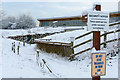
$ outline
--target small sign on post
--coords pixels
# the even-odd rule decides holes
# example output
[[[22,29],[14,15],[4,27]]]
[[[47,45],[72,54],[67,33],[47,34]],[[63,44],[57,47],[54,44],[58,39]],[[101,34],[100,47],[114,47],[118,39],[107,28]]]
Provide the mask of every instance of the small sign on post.
[[[88,15],[88,30],[91,31],[108,31],[109,29],[109,13],[100,11],[91,11],[93,12],[89,12]]]
[[[96,53],[92,53],[92,66],[91,69],[92,67],[91,71],[92,69],[91,74],[92,77],[105,75],[106,73],[106,53],[104,52],[100,52]]]

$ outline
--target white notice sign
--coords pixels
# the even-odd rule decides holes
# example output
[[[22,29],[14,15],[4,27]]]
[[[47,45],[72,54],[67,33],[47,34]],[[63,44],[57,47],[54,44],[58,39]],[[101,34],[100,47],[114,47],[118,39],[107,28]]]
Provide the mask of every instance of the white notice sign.
[[[88,30],[91,31],[105,31],[109,30],[109,13],[107,13],[99,11],[92,11],[94,12],[89,12],[88,17]]]

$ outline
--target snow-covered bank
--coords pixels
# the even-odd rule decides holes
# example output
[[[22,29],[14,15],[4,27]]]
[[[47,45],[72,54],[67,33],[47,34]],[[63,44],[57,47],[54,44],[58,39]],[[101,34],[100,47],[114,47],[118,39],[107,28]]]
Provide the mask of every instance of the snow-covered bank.
[[[9,31],[3,32],[3,38],[1,38],[2,42],[2,55],[3,59],[2,63],[3,69],[2,67],[3,71],[2,76],[5,78],[91,78],[91,57],[88,55],[91,55],[90,52],[87,52],[86,55],[82,54],[78,55],[83,57],[81,58],[77,58],[79,59],[71,62],[65,58],[63,58],[55,54],[46,53],[46,52],[40,50],[40,63],[42,58],[43,59],[46,61],[50,68],[53,72],[54,73],[50,73],[46,67],[43,68],[39,67],[38,66],[36,62],[36,53],[35,44],[30,45],[28,44],[24,47],[21,42],[20,47],[20,55],[17,55],[17,53],[13,53],[12,49],[11,51],[12,42],[15,42],[16,44],[16,49],[19,42],[14,40],[8,39],[4,37],[5,36],[10,34],[7,33],[11,32],[11,34],[13,30]],[[110,60],[107,60],[106,71],[106,75],[101,77],[110,78],[117,78],[118,76],[118,56],[117,56]],[[77,31],[65,32],[67,33],[56,34],[51,36],[45,37],[48,38],[52,38],[52,40],[61,41],[70,41],[70,37],[77,36],[78,36],[85,33],[87,31],[75,30]],[[76,45],[78,42],[80,43],[92,37],[92,35],[87,36],[89,37],[85,37],[80,40],[80,41],[76,42]],[[79,48],[79,50],[85,48],[85,46],[91,46],[92,44],[91,42],[83,47]],[[14,35],[17,34],[17,32],[15,32]],[[111,39],[110,37],[107,39]],[[110,36],[114,36],[114,33],[113,35]],[[111,46],[113,44],[112,42]],[[19,33],[19,30],[18,31]]]

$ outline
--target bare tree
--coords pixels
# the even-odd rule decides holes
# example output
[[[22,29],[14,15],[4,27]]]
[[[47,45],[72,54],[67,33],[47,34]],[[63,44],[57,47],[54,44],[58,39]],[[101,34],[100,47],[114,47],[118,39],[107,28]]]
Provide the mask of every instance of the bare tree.
[[[13,16],[7,16],[9,17],[4,17],[2,20],[2,28],[5,29],[11,27],[12,24],[15,23],[16,23],[16,18]]]
[[[2,10],[2,8],[0,8],[0,28],[2,28],[2,21],[4,18],[6,14],[5,11]]]
[[[36,24],[33,18],[28,14],[29,15],[23,14],[19,16],[17,22],[18,23],[17,28],[23,28],[21,29],[31,28],[36,26]]]
[[[23,14],[21,15],[17,16],[19,17],[10,16],[4,17],[2,20],[2,28],[4,29],[13,28],[12,24],[13,26],[14,24],[14,28],[19,29],[24,29],[31,28],[36,26],[36,24],[34,20],[30,15]],[[4,15],[3,14],[3,16],[4,16]]]

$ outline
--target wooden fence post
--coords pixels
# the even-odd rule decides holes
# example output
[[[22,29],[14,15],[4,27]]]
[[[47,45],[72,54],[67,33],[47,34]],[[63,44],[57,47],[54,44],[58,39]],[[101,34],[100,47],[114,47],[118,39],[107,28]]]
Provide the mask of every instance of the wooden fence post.
[[[18,44],[17,50],[18,56],[19,54],[19,46]]]
[[[104,42],[106,42],[107,38],[107,34],[105,34],[104,37]],[[106,48],[106,43],[104,43],[104,48]],[[103,32],[106,33],[106,31]]]
[[[38,65],[39,67],[39,50],[37,50],[36,59]]]
[[[70,37],[71,42],[71,46],[73,47],[74,46],[74,42],[75,38],[74,37]],[[72,50],[72,54],[74,54],[74,48],[72,48]]]
[[[72,48],[72,50],[71,54],[74,54],[74,48]],[[71,45],[72,47],[74,43],[74,42],[72,40]]]
[[[31,40],[29,44],[31,45]]]
[[[13,43],[12,42],[12,52],[14,49]]]
[[[48,66],[46,63],[46,62],[43,58],[42,60],[44,64],[44,66],[45,64],[48,69],[51,74],[52,72],[52,71]]]
[[[70,37],[71,43],[71,47],[75,46],[74,45],[74,42],[75,38],[74,37]],[[74,54],[74,48],[72,48],[71,54]],[[71,61],[75,58],[73,57],[71,57],[70,60]]]
[[[13,51],[15,54],[15,41],[13,44]]]
[[[25,46],[25,42],[23,40],[23,46]]]

